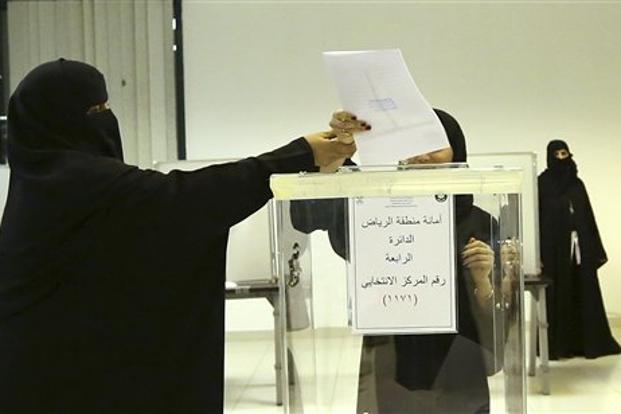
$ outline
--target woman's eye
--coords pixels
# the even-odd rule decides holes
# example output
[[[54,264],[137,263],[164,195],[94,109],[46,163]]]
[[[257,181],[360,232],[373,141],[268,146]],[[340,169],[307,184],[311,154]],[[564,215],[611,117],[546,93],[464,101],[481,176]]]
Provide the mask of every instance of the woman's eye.
[[[98,104],[93,106],[88,109],[87,114],[91,115],[90,114],[102,112],[110,109],[109,103],[108,102],[104,102],[106,103]]]

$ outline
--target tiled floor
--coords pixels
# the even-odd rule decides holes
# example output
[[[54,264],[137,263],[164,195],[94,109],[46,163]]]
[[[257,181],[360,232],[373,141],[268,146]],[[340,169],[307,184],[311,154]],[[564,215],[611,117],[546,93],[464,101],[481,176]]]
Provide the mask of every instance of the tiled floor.
[[[540,395],[538,379],[528,378],[527,395],[528,413],[621,413],[621,356],[611,356],[592,360],[578,358],[560,362],[554,361],[550,363],[551,396]],[[233,414],[249,413],[258,414],[279,414],[283,412],[282,408],[275,405],[274,353],[271,333],[230,333],[227,338],[226,377],[226,412]],[[307,409],[305,413],[327,413],[346,414],[355,412],[357,370],[361,342],[354,337],[332,333],[318,352],[316,364],[308,352],[296,356],[301,382],[312,366],[325,367],[325,372],[318,373],[322,378],[319,389],[313,390],[318,406]],[[504,412],[495,401],[495,388],[499,382],[492,379],[492,412]],[[615,338],[621,338],[621,325],[613,326]],[[295,338],[301,350],[308,338]]]

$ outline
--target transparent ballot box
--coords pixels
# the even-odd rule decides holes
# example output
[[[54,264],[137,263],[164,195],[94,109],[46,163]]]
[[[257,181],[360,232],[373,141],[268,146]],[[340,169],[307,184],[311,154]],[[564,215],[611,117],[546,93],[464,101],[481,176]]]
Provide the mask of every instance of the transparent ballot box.
[[[517,413],[526,412],[523,330],[523,292],[521,198],[523,171],[518,168],[477,169],[448,164],[441,166],[405,167],[347,167],[334,174],[285,174],[272,176],[275,267],[280,282],[283,338],[282,359],[286,368],[283,395],[285,413]],[[296,243],[296,234],[310,234],[310,242],[303,247]]]

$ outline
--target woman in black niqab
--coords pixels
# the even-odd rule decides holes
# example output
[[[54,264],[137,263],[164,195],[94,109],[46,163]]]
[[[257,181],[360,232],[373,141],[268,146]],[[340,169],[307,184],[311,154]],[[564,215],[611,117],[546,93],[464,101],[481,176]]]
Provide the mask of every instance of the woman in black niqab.
[[[498,234],[497,222],[489,213],[474,205],[472,194],[455,195],[455,267],[457,272],[459,332],[455,334],[398,335],[364,336],[361,355],[356,413],[488,413],[490,398],[487,377],[488,365],[492,365],[493,324],[492,315],[493,291],[482,306],[474,293],[477,287],[473,279],[471,270],[465,264],[461,254],[474,243],[484,242],[488,247],[495,245]],[[294,228],[307,234],[317,230],[327,230],[332,249],[347,261],[346,232],[343,222],[347,222],[346,201],[326,199],[298,201],[291,202],[291,214]],[[443,110],[433,109],[446,133],[452,152],[450,160],[441,162],[467,163],[467,147],[463,131],[455,118]]]
[[[590,358],[620,353],[621,349],[611,334],[605,312],[597,275],[597,271],[607,260],[585,185],[577,176],[577,167],[567,144],[560,140],[552,140],[547,147],[547,168],[538,178],[541,258],[544,274],[552,279],[552,284],[547,290],[549,349],[550,359],[558,359],[579,356]]]
[[[11,173],[9,193],[0,231],[0,413],[192,413],[221,412],[223,408],[223,331],[225,255],[229,227],[256,211],[271,197],[268,178],[271,173],[315,170],[312,148],[302,138],[269,153],[233,163],[218,165],[190,172],[174,171],[167,175],[123,164],[118,123],[106,104],[107,94],[103,76],[93,66],[61,59],[38,66],[24,78],[10,99],[8,118],[8,148]]]

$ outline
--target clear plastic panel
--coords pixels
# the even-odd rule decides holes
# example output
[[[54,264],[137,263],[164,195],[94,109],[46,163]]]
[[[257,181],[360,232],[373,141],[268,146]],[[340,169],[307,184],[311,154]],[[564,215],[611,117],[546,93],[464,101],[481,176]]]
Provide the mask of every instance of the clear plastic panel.
[[[280,199],[275,202],[275,237],[278,273],[283,291],[281,307],[287,310],[283,326],[286,332],[283,353],[287,361],[287,387],[284,397],[285,412],[296,413],[426,413],[525,412],[522,300],[520,193],[494,193],[488,188],[485,192],[470,194],[422,193],[413,189],[411,197],[400,194],[395,203],[404,209],[388,209],[384,217],[375,209],[373,218],[355,222],[352,218],[361,199],[394,204],[395,198],[382,194],[343,198]],[[391,295],[395,301],[403,299],[398,312],[415,312],[435,297],[424,297],[422,289],[432,289],[433,275],[426,279],[403,270],[417,260],[432,263],[429,252],[419,259],[417,255],[430,243],[422,236],[422,210],[408,209],[407,200],[423,200],[436,195],[450,197],[454,203],[450,249],[437,253],[445,258],[448,250],[454,261],[452,280],[457,333],[431,333],[415,321],[409,327],[406,317],[393,332],[392,325],[380,332],[360,331],[353,321],[365,306],[376,306],[379,314],[388,307],[380,299]],[[461,253],[473,239],[487,245],[489,263],[466,263]],[[371,249],[360,240],[363,236],[350,227],[363,223],[381,230],[368,240],[378,239],[393,250]],[[292,256],[286,241],[292,231],[310,234],[310,245]],[[373,260],[403,269],[385,277],[369,278]],[[358,290],[374,291],[375,298],[364,303],[356,293],[354,279],[358,281]],[[418,303],[414,305],[407,295],[416,291]],[[398,220],[401,226],[393,233],[387,232]],[[353,258],[366,265],[354,269]],[[363,257],[352,249],[366,248]],[[427,225],[434,226],[434,218],[428,218]],[[387,321],[398,320],[392,312]],[[408,249],[417,253],[408,256]]]
[[[537,181],[538,173],[536,152],[503,152],[501,153],[482,153],[468,154],[468,165],[473,168],[488,168],[498,166],[505,167],[516,167],[521,169],[523,177],[521,187],[522,209],[520,219],[522,223],[523,235],[523,250],[522,263],[525,274],[536,275],[540,272],[539,226],[538,207],[538,188]]]

